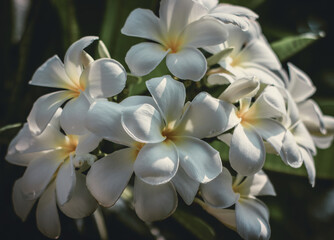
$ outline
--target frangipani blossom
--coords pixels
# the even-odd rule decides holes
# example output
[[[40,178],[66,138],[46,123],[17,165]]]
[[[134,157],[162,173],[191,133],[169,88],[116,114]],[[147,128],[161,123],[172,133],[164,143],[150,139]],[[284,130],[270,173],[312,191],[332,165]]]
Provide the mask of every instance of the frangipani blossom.
[[[86,121],[86,125],[89,130],[106,139],[130,147],[115,152],[96,162],[89,171],[87,178],[87,185],[94,197],[104,206],[111,206],[116,202],[126,186],[133,172],[135,173],[134,198],[135,209],[139,217],[147,222],[166,218],[175,210],[177,203],[176,189],[186,202],[190,204],[197,192],[199,184],[210,181],[219,175],[222,169],[222,165],[219,153],[201,138],[215,136],[223,132],[227,121],[226,116],[218,100],[205,93],[199,93],[192,102],[185,104],[185,89],[182,83],[176,81],[169,76],[151,79],[145,83],[153,98],[137,96],[127,98],[119,104],[103,101],[98,101],[91,105]]]
[[[141,43],[131,47],[126,56],[125,60],[130,69],[133,74],[140,76],[146,75],[156,68],[162,60],[166,57],[166,63],[168,68],[172,74],[181,79],[188,79],[198,81],[206,74],[207,66],[206,58],[197,48],[220,44],[225,41],[227,37],[227,33],[222,24],[215,19],[208,17],[204,17],[208,11],[203,5],[192,0],[162,0],[160,4],[159,15],[159,19],[151,10],[143,9],[136,9],[132,11],[127,19],[125,24],[121,31],[125,35],[145,38],[154,41]]]
[[[121,92],[125,88],[126,73],[122,65],[115,60],[104,58],[95,61],[83,50],[99,37],[88,36],[82,38],[71,45],[65,55],[64,65],[57,55],[49,59],[41,66],[37,70],[34,74],[30,83],[32,85],[64,89],[64,90],[53,92],[42,96],[35,102],[27,120],[29,124],[29,127],[33,134],[37,135],[42,132],[58,108],[65,102],[69,100],[64,107],[60,120],[63,129],[69,134],[85,134],[86,130],[83,125],[83,116],[88,109],[90,105],[91,98],[105,98],[113,96]]]
[[[86,170],[94,161],[96,157],[88,153],[94,150],[100,141],[100,138],[90,133],[85,135],[65,135],[60,132],[59,120],[61,113],[61,109],[58,109],[51,120],[41,134],[37,136],[30,131],[28,124],[25,124],[16,137],[12,140],[7,153],[6,160],[11,163],[28,167],[22,177],[16,181],[13,191],[13,203],[16,214],[24,221],[31,210],[35,202],[38,200],[36,215],[37,219],[37,227],[43,234],[51,238],[57,238],[60,234],[60,225],[57,207],[66,215],[72,218],[82,218],[89,215],[94,212],[97,206],[97,202],[90,194],[86,186],[85,175],[81,172]]]
[[[235,25],[239,27],[244,31],[248,30],[250,25],[250,21],[256,20],[258,17],[258,15],[249,9],[245,7],[228,4],[220,3],[220,5],[218,0],[195,0],[200,3],[208,9],[209,11],[208,15],[216,18],[225,23],[230,24],[230,23]]]
[[[239,27],[231,25],[226,25],[229,35],[227,41],[219,45],[211,47],[206,47],[205,50],[213,54],[215,54],[225,50],[226,54],[219,62],[220,67],[209,71],[208,83],[213,84],[225,84],[227,81],[232,82],[234,78],[248,77],[255,76],[259,79],[261,83],[283,87],[284,85],[280,77],[273,73],[271,70],[280,70],[281,66],[280,62],[268,43],[262,37],[258,24],[252,23],[250,31],[242,31]]]
[[[279,152],[281,151],[282,141],[286,131],[285,127],[274,119],[285,116],[286,112],[284,99],[276,87],[271,86],[267,86],[252,104],[251,98],[257,94],[259,87],[259,82],[254,77],[253,79],[241,78],[232,83],[220,96],[219,98],[227,102],[234,103],[239,101],[239,109],[231,104],[225,104],[225,109],[232,108],[231,114],[229,117],[229,128],[235,126],[234,130],[232,134],[224,134],[218,137],[221,140],[230,145],[229,158],[230,163],[233,169],[239,173],[245,176],[253,175],[261,169],[265,160],[266,151],[263,139],[271,145]]]
[[[270,239],[271,231],[269,223],[269,211],[265,204],[255,197],[265,195],[276,196],[275,191],[270,181],[265,173],[261,171],[251,176],[245,178],[238,174],[232,186],[232,176],[225,168],[222,173],[215,179],[207,184],[201,184],[201,192],[206,198],[204,197],[205,203],[199,200],[197,202],[210,214],[216,218],[225,225],[237,232],[244,239]],[[235,203],[235,209],[223,209],[230,206]]]
[[[316,92],[316,88],[313,84],[310,78],[301,70],[295,66],[291,63],[288,63],[289,73],[290,77],[287,83],[287,89],[293,99],[297,105],[299,112],[299,117],[311,134],[314,142],[318,148],[328,148],[333,140],[334,134],[334,118],[330,116],[324,116],[320,108],[316,102],[309,98]]]

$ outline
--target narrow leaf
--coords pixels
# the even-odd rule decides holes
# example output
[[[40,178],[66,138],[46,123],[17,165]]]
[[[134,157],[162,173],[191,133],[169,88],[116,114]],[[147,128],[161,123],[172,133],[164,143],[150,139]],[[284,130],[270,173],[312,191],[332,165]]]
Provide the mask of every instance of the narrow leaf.
[[[174,212],[175,213],[171,216],[177,221],[199,239],[202,240],[211,240],[215,239],[215,232],[211,226],[210,226],[204,221],[200,218],[190,213],[184,211],[179,208]]]
[[[307,33],[295,36],[289,36],[275,42],[271,43],[271,47],[272,47],[274,51],[278,56],[281,61],[284,61],[296,54],[311,44],[324,36],[322,32],[318,34],[311,33]]]

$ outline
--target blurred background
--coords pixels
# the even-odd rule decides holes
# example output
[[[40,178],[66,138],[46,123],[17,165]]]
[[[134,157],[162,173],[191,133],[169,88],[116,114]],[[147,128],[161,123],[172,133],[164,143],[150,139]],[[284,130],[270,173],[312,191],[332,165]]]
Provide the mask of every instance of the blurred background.
[[[35,221],[35,208],[24,223],[15,215],[11,201],[11,192],[15,180],[21,176],[25,169],[8,163],[4,159],[8,145],[19,129],[20,124],[25,122],[34,100],[51,90],[27,85],[35,70],[50,57],[56,54],[62,59],[69,45],[81,37],[89,35],[98,35],[105,43],[113,57],[126,67],[124,60],[125,54],[131,46],[142,40],[121,35],[120,30],[130,12],[136,8],[150,8],[157,14],[159,7],[159,0],[102,0],[98,1],[86,0],[1,0],[0,5],[0,87],[0,145],[0,239],[46,239],[37,229]],[[259,21],[270,43],[293,37],[299,39],[291,43],[295,48],[300,48],[299,52],[288,51],[284,56],[280,55],[284,68],[289,60],[310,76],[318,90],[314,96],[325,114],[334,115],[334,46],[334,16],[328,0],[247,0],[222,1],[249,7],[259,14]],[[334,239],[334,147],[320,151],[315,159],[318,177],[314,189],[309,185],[304,169],[295,172],[284,166],[267,166],[267,172],[277,192],[277,197],[266,197],[262,198],[269,208],[271,216],[272,239]],[[106,223],[110,239],[238,239],[239,236],[208,215],[196,204],[183,208],[183,202],[179,200],[179,210],[171,218],[152,224],[144,224],[126,207],[126,203],[120,202],[112,209],[102,211],[107,218]],[[93,217],[88,217],[78,222],[61,215],[62,234],[60,239],[98,239],[99,235]],[[300,39],[303,33],[313,33],[314,39]]]

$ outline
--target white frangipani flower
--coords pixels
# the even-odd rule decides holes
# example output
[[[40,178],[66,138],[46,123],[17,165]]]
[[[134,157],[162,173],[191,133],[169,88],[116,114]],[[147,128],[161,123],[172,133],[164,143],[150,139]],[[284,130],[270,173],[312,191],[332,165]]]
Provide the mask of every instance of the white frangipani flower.
[[[266,174],[262,170],[254,175],[244,178],[238,174],[232,186],[232,177],[226,168],[225,168],[221,174],[215,179],[207,184],[201,184],[201,192],[204,199],[205,203],[199,200],[197,202],[210,214],[216,218],[225,225],[237,232],[244,239],[270,239],[271,231],[269,223],[269,211],[265,204],[255,197],[266,195],[277,196],[271,183]],[[235,209],[223,209],[230,206],[235,203]]]
[[[143,9],[136,9],[132,11],[127,19],[125,24],[121,31],[125,35],[145,38],[154,41],[141,43],[131,47],[126,56],[125,60],[133,74],[140,76],[146,75],[156,68],[162,60],[166,57],[166,63],[168,68],[172,74],[181,79],[188,79],[198,81],[203,77],[207,69],[207,65],[206,58],[197,48],[220,44],[225,41],[227,37],[227,33],[222,24],[215,19],[207,17],[201,18],[206,15],[208,10],[202,5],[192,0],[162,0],[160,4],[159,19],[151,10]]]
[[[233,169],[239,173],[245,176],[253,175],[261,169],[265,160],[266,151],[263,139],[269,143],[275,149],[280,153],[282,145],[282,141],[286,131],[285,127],[274,119],[280,118],[286,114],[284,99],[276,87],[271,86],[267,86],[252,104],[251,98],[257,94],[259,87],[259,82],[254,77],[253,79],[241,78],[232,83],[220,96],[219,98],[227,102],[234,103],[239,101],[239,108],[234,107],[234,105],[225,103],[224,105],[225,109],[232,108],[229,118],[229,124],[228,128],[235,126],[234,130],[232,134],[224,134],[218,137],[221,140],[230,145],[229,158],[230,163]],[[282,157],[288,158],[289,156],[282,155]]]
[[[88,116],[86,120],[86,125],[89,130],[106,139],[130,147],[115,152],[96,162],[89,171],[87,178],[87,185],[94,197],[104,206],[111,206],[116,202],[126,186],[134,171],[136,177],[134,189],[135,209],[139,217],[146,221],[152,221],[162,219],[168,216],[175,210],[177,203],[177,197],[174,187],[189,205],[197,192],[199,183],[204,183],[212,180],[222,171],[222,165],[219,153],[208,144],[200,139],[217,135],[224,130],[227,120],[219,101],[206,93],[201,93],[191,102],[184,106],[185,98],[185,89],[182,83],[176,81],[169,76],[151,79],[145,83],[153,98],[136,96],[128,98],[119,104],[103,101],[98,101],[93,104],[88,112]]]
[[[91,98],[105,98],[113,96],[119,93],[124,89],[126,80],[126,71],[120,63],[114,60],[105,58],[94,61],[83,49],[90,45],[94,41],[99,37],[87,36],[82,38],[71,45],[65,55],[64,65],[57,55],[49,59],[41,66],[37,70],[34,74],[30,84],[40,86],[65,89],[60,91],[55,92],[44,95],[35,102],[27,120],[28,120],[30,130],[35,134],[40,134],[44,129],[58,108],[65,102],[69,100],[64,107],[60,120],[62,127],[69,134],[84,134],[85,130],[83,123],[83,116],[89,107]]]
[[[228,30],[229,34],[227,41],[223,44],[211,47],[207,47],[204,49],[213,54],[215,54],[225,50],[227,53],[219,62],[220,68],[210,70],[209,72],[208,83],[213,85],[216,84],[225,84],[226,81],[232,82],[235,77],[240,78],[250,76],[255,76],[259,79],[261,83],[283,87],[284,85],[282,79],[270,70],[277,70],[281,69],[281,65],[277,57],[267,42],[262,38],[261,31],[257,23],[252,23],[250,31],[242,31],[239,27],[231,25],[226,25],[224,28]]]
[[[316,102],[309,98],[316,92],[316,88],[313,84],[309,76],[308,76],[301,70],[295,66],[291,63],[288,63],[289,73],[290,77],[287,83],[287,88],[292,98],[296,102],[299,112],[299,117],[311,134],[314,142],[318,148],[328,148],[333,140],[334,134],[334,118],[330,116],[324,116],[320,108]]]
[[[200,3],[204,6],[209,10],[208,15],[216,18],[225,23],[230,24],[230,23],[235,25],[239,27],[244,31],[246,31],[249,29],[250,21],[256,20],[258,17],[258,15],[249,9],[245,7],[221,3],[220,5],[218,0],[194,0]]]
[[[22,177],[16,181],[13,191],[13,203],[16,214],[24,221],[31,210],[35,202],[39,199],[36,213],[38,229],[45,235],[51,238],[57,238],[60,234],[60,225],[57,207],[66,215],[72,218],[82,218],[89,215],[95,211],[97,203],[87,189],[85,177],[81,172],[87,169],[97,157],[87,154],[96,148],[101,139],[92,134],[80,135],[65,135],[60,132],[59,119],[61,113],[61,109],[57,110],[54,116],[40,135],[36,136],[30,130],[28,124],[25,124],[16,137],[12,140],[7,153],[6,160],[11,163],[28,167]]]

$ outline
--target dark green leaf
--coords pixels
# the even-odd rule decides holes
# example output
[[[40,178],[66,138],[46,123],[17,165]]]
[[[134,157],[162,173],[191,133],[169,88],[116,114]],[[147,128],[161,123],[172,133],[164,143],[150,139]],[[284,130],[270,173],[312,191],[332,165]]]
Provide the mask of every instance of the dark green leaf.
[[[278,56],[281,61],[284,61],[296,54],[298,53],[305,48],[319,39],[324,35],[321,34],[307,33],[299,35],[286,37],[282,39],[275,42],[271,43],[271,47],[272,47],[274,51]]]
[[[199,239],[202,240],[211,240],[215,239],[215,232],[211,226],[210,226],[204,221],[200,218],[190,213],[184,211],[179,208],[174,212],[175,213],[171,216],[175,219],[195,236]]]

